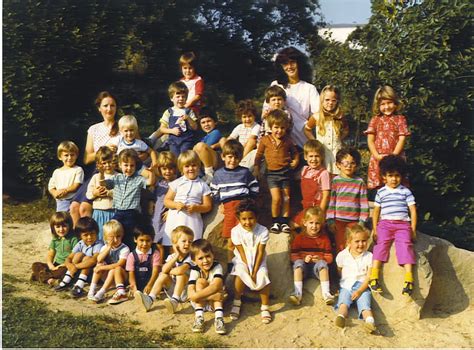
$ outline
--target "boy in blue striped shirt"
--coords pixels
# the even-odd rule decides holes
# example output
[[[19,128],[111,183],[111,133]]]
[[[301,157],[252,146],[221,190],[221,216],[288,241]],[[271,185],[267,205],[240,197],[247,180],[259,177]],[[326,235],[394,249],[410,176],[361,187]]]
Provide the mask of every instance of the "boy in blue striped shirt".
[[[388,260],[391,243],[395,241],[396,252],[398,264],[404,266],[405,272],[405,280],[402,295],[411,295],[413,291],[413,274],[412,270],[413,266],[416,262],[413,246],[413,241],[416,237],[417,214],[416,210],[415,199],[411,191],[401,184],[402,179],[406,173],[406,164],[402,157],[394,155],[390,155],[383,158],[379,163],[381,175],[386,185],[378,190],[375,199],[375,205],[373,215],[373,233],[376,244],[373,250],[373,264],[369,284],[370,288],[375,292],[382,292],[379,282],[379,274],[382,263]]]

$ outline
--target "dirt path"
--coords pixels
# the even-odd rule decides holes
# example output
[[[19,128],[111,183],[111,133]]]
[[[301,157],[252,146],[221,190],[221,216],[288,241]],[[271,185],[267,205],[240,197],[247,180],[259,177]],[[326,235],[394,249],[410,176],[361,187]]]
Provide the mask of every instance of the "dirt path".
[[[405,321],[394,324],[378,324],[380,335],[367,335],[359,322],[352,317],[347,328],[343,331],[334,326],[333,321],[335,315],[331,308],[322,304],[320,300],[311,300],[313,296],[308,296],[304,299],[302,308],[294,308],[287,305],[281,300],[272,300],[273,323],[266,325],[262,324],[259,315],[259,305],[255,303],[243,304],[241,320],[231,323],[227,309],[225,319],[228,331],[224,341],[231,347],[457,347],[474,347],[474,315],[472,303],[466,310],[452,315],[431,312],[423,319],[415,322]],[[85,299],[74,300],[66,293],[56,293],[45,286],[29,283],[30,267],[33,261],[44,261],[50,238],[48,223],[34,224],[8,223],[3,225],[3,273],[15,276],[19,280],[15,283],[20,295],[43,301],[49,304],[52,309],[60,311],[65,310],[79,314],[122,316],[137,321],[140,327],[150,330],[158,330],[169,328],[174,332],[189,336],[193,317],[192,311],[189,306],[175,315],[168,315],[161,301],[147,314],[132,301],[114,306],[103,304],[96,305]],[[220,337],[214,333],[211,313],[206,313],[206,336]]]

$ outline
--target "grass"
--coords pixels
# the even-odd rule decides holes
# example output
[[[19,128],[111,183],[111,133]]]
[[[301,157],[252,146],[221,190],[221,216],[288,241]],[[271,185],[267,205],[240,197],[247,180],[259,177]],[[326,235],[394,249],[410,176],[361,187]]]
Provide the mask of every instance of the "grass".
[[[6,222],[34,223],[38,223],[48,221],[50,217],[55,211],[55,203],[52,202],[46,197],[42,199],[25,202],[16,201],[8,198],[3,200],[3,221]]]
[[[134,323],[124,319],[120,319],[107,316],[79,316],[66,312],[59,312],[50,310],[45,303],[29,298],[15,296],[16,287],[9,283],[15,281],[8,276],[4,276],[3,284],[2,347],[46,347],[50,348],[79,347],[92,347],[96,348],[115,347],[125,348],[136,347],[144,348],[175,347],[197,348],[210,347],[225,347],[224,343],[217,339],[212,339],[201,335],[197,336],[183,337],[178,336],[168,329],[160,332],[145,332],[133,326]]]

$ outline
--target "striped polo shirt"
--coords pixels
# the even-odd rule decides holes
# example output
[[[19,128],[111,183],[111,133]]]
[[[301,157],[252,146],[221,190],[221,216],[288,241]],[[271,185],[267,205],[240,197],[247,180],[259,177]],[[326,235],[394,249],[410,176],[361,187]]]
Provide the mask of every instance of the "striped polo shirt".
[[[327,220],[356,221],[363,222],[367,220],[369,216],[369,209],[367,195],[367,189],[365,183],[360,177],[346,178],[339,175],[332,180],[331,187],[331,192],[327,215]]]
[[[393,220],[410,221],[408,206],[415,205],[415,199],[411,191],[403,185],[399,185],[397,188],[393,189],[387,186],[380,188],[377,192],[374,205],[382,208],[381,209],[380,220]]]

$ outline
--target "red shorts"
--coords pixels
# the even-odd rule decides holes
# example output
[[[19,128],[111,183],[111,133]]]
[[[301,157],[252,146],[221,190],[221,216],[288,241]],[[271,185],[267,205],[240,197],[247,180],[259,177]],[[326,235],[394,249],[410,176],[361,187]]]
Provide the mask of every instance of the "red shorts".
[[[238,225],[239,221],[238,220],[235,212],[237,208],[241,201],[242,200],[235,200],[224,203],[224,216],[222,232],[222,237],[226,238],[230,238],[231,236],[231,229]]]

